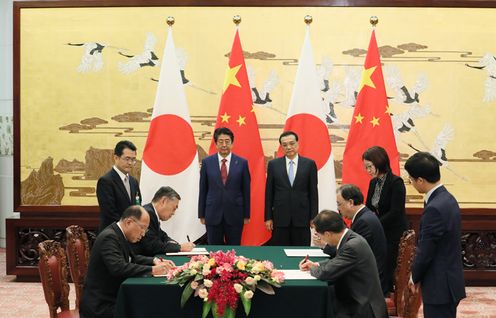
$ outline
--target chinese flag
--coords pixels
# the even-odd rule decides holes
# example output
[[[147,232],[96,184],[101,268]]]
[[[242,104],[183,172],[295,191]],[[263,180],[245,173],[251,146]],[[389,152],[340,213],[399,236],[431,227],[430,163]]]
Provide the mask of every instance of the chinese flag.
[[[266,230],[264,222],[264,206],[265,172],[264,156],[256,116],[254,112],[250,88],[239,34],[237,28],[226,73],[220,105],[215,128],[226,127],[233,131],[235,140],[233,146],[234,153],[248,160],[251,179],[251,200],[250,223],[244,226],[241,245],[260,245],[266,242],[270,237],[270,233]],[[216,153],[215,145],[212,138],[209,154]]]
[[[343,157],[343,170],[342,183],[347,184],[351,183],[357,185],[365,196],[367,195],[368,186],[370,179],[364,168],[361,157],[364,151],[373,146],[381,146],[387,151],[393,173],[399,176],[399,155],[395,141],[386,93],[378,48],[375,36],[375,31],[373,31],[368,49],[358,93],[357,100]]]

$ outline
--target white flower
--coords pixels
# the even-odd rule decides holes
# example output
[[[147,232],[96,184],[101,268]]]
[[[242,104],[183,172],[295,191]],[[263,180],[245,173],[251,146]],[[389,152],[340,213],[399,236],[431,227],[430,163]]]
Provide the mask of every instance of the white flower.
[[[191,288],[195,290],[197,287],[198,289],[198,282],[196,281],[192,281],[191,284]]]
[[[235,283],[234,286],[234,288],[237,293],[241,293],[243,289],[243,286],[237,283]]]
[[[259,275],[255,275],[254,277],[255,281],[260,281],[261,280],[261,276]]]
[[[245,279],[246,284],[250,285],[254,285],[256,282],[256,281],[253,277],[249,276]]]
[[[247,299],[251,299],[252,298],[254,294],[253,291],[249,290],[244,293],[244,297]]]
[[[190,271],[191,275],[196,275],[197,274],[197,270],[193,269]]]
[[[204,278],[204,283],[205,287],[209,288],[212,287],[213,283],[211,280],[205,279]]]
[[[199,294],[198,294],[200,298],[204,299],[205,298],[208,296],[208,292],[205,288],[201,288],[199,291]]]

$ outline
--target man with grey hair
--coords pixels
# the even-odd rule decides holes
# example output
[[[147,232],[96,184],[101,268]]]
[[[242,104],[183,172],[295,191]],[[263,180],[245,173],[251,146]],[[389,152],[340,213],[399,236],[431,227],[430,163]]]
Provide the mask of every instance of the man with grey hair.
[[[181,197],[174,189],[168,186],[163,186],[156,191],[151,203],[144,205],[144,208],[150,216],[150,223],[149,230],[140,242],[133,245],[134,251],[138,254],[149,256],[154,256],[158,254],[164,254],[170,252],[189,252],[196,246],[191,242],[186,242],[181,244],[168,236],[166,232],[161,229],[160,225],[160,221],[168,221],[174,214],[178,207]]]
[[[392,277],[392,273],[385,273],[387,246],[385,234],[379,219],[376,214],[366,207],[363,203],[364,197],[359,188],[352,184],[344,184],[337,189],[336,194],[337,205],[340,212],[344,217],[352,220],[350,229],[365,238],[373,253],[375,258],[383,292],[386,296],[388,293],[388,282]],[[332,257],[335,255],[337,249],[327,246],[323,250]]]

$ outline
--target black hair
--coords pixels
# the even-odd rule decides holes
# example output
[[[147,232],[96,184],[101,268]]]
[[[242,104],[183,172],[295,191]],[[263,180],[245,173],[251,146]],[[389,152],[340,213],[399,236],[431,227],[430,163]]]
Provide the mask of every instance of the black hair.
[[[430,183],[437,183],[440,179],[440,163],[434,156],[427,152],[418,152],[413,155],[406,161],[405,165],[405,169],[412,178],[416,179],[420,177],[424,179]]]
[[[345,228],[345,224],[340,214],[336,212],[329,210],[322,210],[312,221],[313,226],[314,224],[315,229],[318,233],[322,234],[327,231],[335,233],[341,233]]]
[[[234,135],[232,131],[229,128],[225,127],[220,127],[214,130],[214,142],[217,143],[218,138],[221,134],[229,136],[231,140],[231,143],[234,143]]]
[[[358,205],[363,204],[364,200],[364,197],[362,193],[358,187],[352,184],[344,184],[337,189],[337,192],[340,193],[344,200],[348,200],[352,199],[355,206]]]
[[[388,155],[385,149],[379,146],[373,146],[368,149],[364,152],[362,156],[362,160],[366,160],[371,161],[379,173],[386,173],[391,171],[390,162]]]
[[[135,145],[130,141],[126,140],[122,140],[117,143],[114,149],[114,154],[119,157],[123,154],[124,149],[128,148],[129,149],[133,151],[136,151],[137,149]]]
[[[292,135],[294,136],[296,141],[298,141],[298,135],[293,131],[285,131],[280,135],[279,140],[280,145],[281,143],[281,139],[284,137]]]

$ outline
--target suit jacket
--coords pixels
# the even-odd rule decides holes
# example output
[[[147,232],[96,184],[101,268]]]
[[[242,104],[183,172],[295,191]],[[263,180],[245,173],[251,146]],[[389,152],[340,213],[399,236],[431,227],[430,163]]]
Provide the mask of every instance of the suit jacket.
[[[129,176],[131,195],[130,199],[128,195],[123,182],[118,173],[113,168],[98,180],[96,192],[97,192],[97,197],[100,209],[100,225],[99,230],[100,232],[113,222],[118,222],[125,208],[135,204],[136,196],[137,194],[141,203],[141,193],[138,182],[134,177]]]
[[[162,230],[160,226],[160,222],[153,207],[152,202],[143,206],[148,213],[150,217],[150,222],[148,230],[146,234],[138,243],[132,244],[133,249],[136,254],[144,255],[149,256],[154,256],[158,254],[164,254],[170,252],[179,252],[181,248],[180,244],[168,236],[166,232]]]
[[[318,211],[317,168],[315,162],[311,159],[299,156],[295,178],[293,182],[293,186],[290,184],[286,167],[286,157],[272,159],[268,164],[267,173],[265,201],[265,220],[272,220],[275,227],[286,227],[291,224],[298,227],[305,227],[309,226],[311,220],[317,215]]]
[[[384,293],[388,292],[385,270],[386,270],[387,248],[386,238],[381,224],[376,214],[366,207],[365,207],[357,213],[353,222],[350,228],[354,232],[362,236],[368,243],[373,253],[375,258],[382,289]],[[324,249],[324,252],[334,258],[336,254],[336,248],[332,246],[326,245]]]
[[[412,267],[412,278],[415,283],[420,282],[422,292],[423,302],[427,304],[439,304],[456,303],[466,297],[464,279],[461,250],[461,219],[459,206],[455,198],[449,193],[445,187],[441,186],[432,193],[424,209],[421,219],[416,253]]]
[[[81,317],[91,318],[94,317],[112,317],[118,291],[121,284],[124,280],[130,277],[142,276],[151,273],[153,262],[153,258],[133,254],[131,247],[116,223],[112,223],[99,234],[96,239],[92,249],[82,296],[80,309]]]
[[[222,182],[219,164],[218,154],[217,153],[203,159],[200,172],[200,182],[198,212],[198,218],[205,218],[206,225],[219,225],[224,218],[229,226],[243,226],[245,218],[250,218],[250,175],[247,160],[238,156],[233,153],[229,165],[227,180],[225,186]]]
[[[336,318],[347,317],[354,317],[358,318],[373,317],[379,318],[388,317],[384,296],[381,288],[375,260],[373,253],[365,239],[351,230],[349,230],[344,236],[334,258],[320,262],[320,266],[312,267],[311,272],[312,276],[325,281],[329,281],[334,284],[336,293],[335,304],[335,310]]]
[[[407,221],[405,211],[405,203],[406,191],[403,179],[389,172],[386,176],[380,197],[377,210],[373,207],[371,202],[376,186],[377,178],[373,178],[370,182],[367,197],[366,206],[373,211],[376,212],[383,227],[387,240],[395,242],[399,241],[404,231],[407,230]]]

